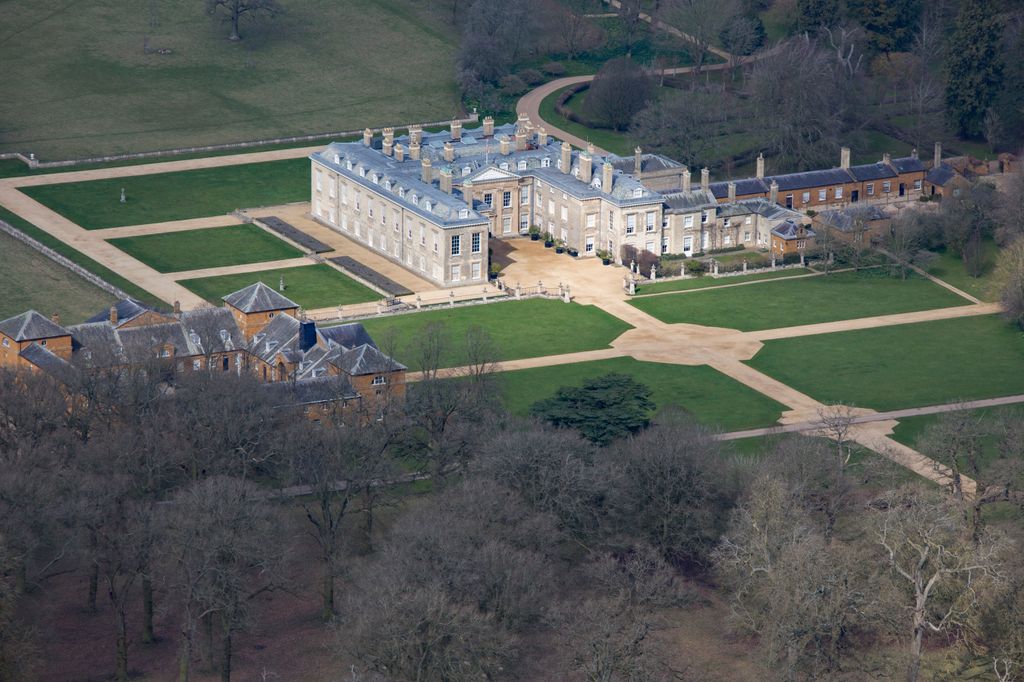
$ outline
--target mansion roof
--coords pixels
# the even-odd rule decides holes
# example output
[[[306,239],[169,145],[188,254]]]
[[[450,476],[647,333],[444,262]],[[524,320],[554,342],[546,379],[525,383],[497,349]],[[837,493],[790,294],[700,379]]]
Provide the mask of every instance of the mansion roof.
[[[298,304],[277,292],[262,282],[258,282],[228,295],[223,298],[225,302],[244,313],[252,313],[299,308]]]

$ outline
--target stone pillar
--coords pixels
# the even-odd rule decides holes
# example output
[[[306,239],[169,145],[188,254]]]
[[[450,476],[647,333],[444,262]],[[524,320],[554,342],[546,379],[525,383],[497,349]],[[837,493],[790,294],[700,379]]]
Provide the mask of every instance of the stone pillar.
[[[803,251],[801,251],[800,254],[800,264],[801,266],[805,266],[805,256]]]
[[[640,178],[642,171],[642,151],[641,147],[637,146],[634,151],[634,175]]]
[[[449,142],[445,142],[443,150],[443,157],[445,161],[450,163],[454,161],[455,157],[453,145]]]
[[[716,276],[719,274],[719,265],[717,260],[713,260],[715,261],[712,261],[713,265],[713,275]]]
[[[411,125],[409,129],[410,144],[422,145],[422,127],[419,125]]]
[[[431,162],[429,158],[425,157],[421,160],[421,181],[428,184],[432,182],[432,175]]]
[[[455,299],[455,295],[453,290],[449,290],[449,305],[450,307],[454,307]]]
[[[409,146],[409,156],[411,160],[420,160],[421,156],[421,145],[417,142],[411,142]]]
[[[382,149],[384,154],[389,157],[393,155],[394,141],[394,129],[389,127],[383,129],[383,138]]]
[[[743,273],[746,273],[748,269],[748,262],[745,258],[742,263],[742,269]]]
[[[776,270],[776,259],[774,254],[773,252],[771,259],[771,269],[772,271]]]
[[[727,184],[728,192],[728,201],[733,203],[736,199],[736,186],[735,182],[731,181]]]
[[[685,192],[691,192],[691,173],[688,167],[683,169],[682,178],[682,190]]]
[[[850,169],[850,148],[845,146],[841,148],[841,156],[840,169]]]
[[[401,162],[405,161],[405,149],[402,144],[398,143],[394,148],[394,157],[396,161]]]
[[[560,164],[561,162],[561,172],[568,174],[571,168],[571,145],[567,142],[562,142],[561,149]]]
[[[569,285],[567,283],[564,288],[563,300],[566,304],[571,302],[570,289]]]
[[[631,296],[636,294],[636,283],[634,279],[630,276],[628,283],[628,292]]]
[[[482,290],[482,299],[485,304],[488,300],[487,295],[488,297],[488,291],[486,286]]]
[[[486,137],[492,137],[494,134],[494,120],[492,116],[486,116],[483,120],[483,135]]]
[[[510,154],[511,150],[511,144],[509,138],[504,134],[499,141],[499,149],[501,154],[506,156]]]
[[[592,160],[590,155],[588,152],[584,152],[579,155],[579,179],[583,182],[589,184],[592,178]]]
[[[759,153],[756,162],[756,177],[759,179],[763,179],[765,174],[765,161],[763,153]]]
[[[602,166],[602,190],[606,193],[611,193],[613,186],[614,167],[606,161]]]
[[[657,275],[656,266],[652,264],[650,271],[650,278],[652,282],[656,281],[657,279]]]
[[[422,302],[420,294],[417,294],[415,298],[415,306],[417,310],[420,310],[422,306]]]
[[[515,286],[514,293],[515,291],[515,297],[517,300],[521,299],[522,295],[522,290],[521,286],[519,282],[517,282]]]
[[[363,144],[368,147],[372,146],[373,133],[370,128],[365,128],[363,132]]]

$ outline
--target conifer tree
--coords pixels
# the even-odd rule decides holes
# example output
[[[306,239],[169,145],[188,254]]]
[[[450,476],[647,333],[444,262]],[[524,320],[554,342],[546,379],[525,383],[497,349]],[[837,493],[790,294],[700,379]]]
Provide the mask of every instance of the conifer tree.
[[[1002,82],[1003,68],[999,47],[1003,25],[998,4],[993,0],[963,0],[950,43],[946,66],[947,81],[946,102],[951,123],[961,137],[978,137],[982,134],[985,115],[993,102]]]

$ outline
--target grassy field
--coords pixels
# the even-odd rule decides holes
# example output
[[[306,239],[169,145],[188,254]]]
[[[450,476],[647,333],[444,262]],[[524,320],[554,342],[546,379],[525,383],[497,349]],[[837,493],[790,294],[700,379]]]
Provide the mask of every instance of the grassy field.
[[[966,300],[922,277],[912,277],[904,281],[888,277],[878,270],[839,273],[827,276],[776,281],[766,285],[723,289],[719,288],[685,295],[633,299],[629,303],[666,323],[688,323],[752,331],[922,310],[968,304]]]
[[[962,259],[945,250],[937,252],[937,257],[928,270],[929,273],[981,300],[988,301],[993,301],[999,298],[998,292],[993,291],[992,276],[995,268],[998,252],[998,248],[994,241],[990,239],[982,242],[982,256],[983,266],[981,276],[976,278],[968,274]]]
[[[613,153],[623,156],[632,155],[635,144],[627,134],[605,129],[592,128],[569,120],[560,115],[555,109],[555,105],[563,90],[559,90],[544,98],[539,107],[539,113],[542,119],[551,123],[561,129],[591,142],[597,146]]]
[[[899,442],[912,447],[917,446],[922,435],[926,429],[940,419],[940,415],[921,415],[900,420],[893,432],[893,439]],[[994,426],[1001,418],[1009,418],[1019,420],[1024,418],[1024,405],[1012,405],[990,408],[971,410],[973,414],[978,415],[987,426]],[[997,448],[999,440],[995,434],[989,434],[983,440],[980,460],[982,471],[999,455]]]
[[[122,277],[63,242],[4,208],[0,206],[0,218],[24,233],[64,256],[73,262],[112,284],[131,296],[139,300],[161,308],[169,307],[166,303],[130,281]],[[24,282],[31,284],[30,274],[26,272]]]
[[[162,273],[184,271],[301,257],[303,252],[255,225],[247,224],[122,238],[107,240],[113,245]]]
[[[0,149],[30,151],[45,159],[81,158],[103,152],[139,151],[331,131],[356,130],[364,127],[446,119],[458,110],[453,63],[456,39],[453,31],[438,21],[427,4],[410,0],[311,0],[283,3],[287,10],[275,19],[242,25],[243,41],[230,43],[226,24],[204,13],[204,3],[196,0],[97,0],[41,6],[37,0],[5,0],[0,38],[0,92],[19,94],[0,101]]]
[[[515,414],[526,415],[534,402],[551,396],[561,386],[580,386],[586,379],[613,372],[630,375],[652,389],[652,400],[659,408],[674,406],[684,409],[703,423],[716,426],[728,431],[769,426],[776,422],[787,407],[706,366],[688,366],[643,362],[630,358],[612,359],[505,372],[498,375],[506,407]]]
[[[1024,393],[1024,334],[1005,324],[996,316],[977,316],[769,341],[748,364],[823,402],[842,402],[878,410],[888,410]]]
[[[99,229],[221,215],[239,208],[274,205],[309,200],[310,186],[310,162],[304,158],[118,178],[25,187],[21,191],[86,229]],[[123,204],[119,202],[121,188],[125,188],[127,201]]]
[[[653,284],[637,287],[637,296],[643,295],[697,289],[710,288],[749,282],[779,279],[808,274],[812,271],[805,268],[794,268],[786,270],[781,270],[773,272],[717,278],[708,276],[696,277],[680,280],[657,282]]]
[[[416,349],[417,339],[422,329],[430,323],[444,324],[449,340],[444,349],[442,365],[450,367],[467,364],[464,350],[466,330],[475,325],[487,331],[496,347],[498,359],[507,360],[605,348],[617,337],[630,328],[628,324],[594,307],[543,299],[521,300],[472,307],[437,310],[363,321],[364,326],[379,343],[392,336],[396,342],[395,354],[413,370],[419,369]]]
[[[220,305],[222,297],[257,282],[262,281],[277,290],[282,276],[286,286],[285,295],[306,310],[371,301],[380,299],[381,295],[355,281],[328,265],[318,264],[314,265],[265,270],[258,272],[182,280],[179,283],[215,305]]]
[[[6,233],[0,231],[0,251],[4,259],[4,267],[0,269],[0,288],[4,293],[0,300],[0,319],[5,319],[29,309],[35,309],[48,317],[55,312],[60,314],[62,323],[77,323],[106,308],[114,301],[115,297],[98,288]]]

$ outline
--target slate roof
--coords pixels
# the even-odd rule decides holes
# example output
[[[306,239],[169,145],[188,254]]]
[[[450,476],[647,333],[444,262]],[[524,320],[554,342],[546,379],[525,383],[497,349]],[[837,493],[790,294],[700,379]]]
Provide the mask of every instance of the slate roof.
[[[774,176],[765,180],[769,183],[774,179],[777,183],[780,191],[798,190],[826,186],[845,184],[851,182],[852,178],[846,170],[839,168],[818,170]]]
[[[72,381],[77,375],[77,369],[66,361],[39,344],[33,343],[21,351],[19,356],[48,374],[66,383]]]
[[[299,305],[260,281],[222,298],[224,301],[233,307],[245,313],[251,313],[290,309],[299,307]]]
[[[190,343],[195,346],[200,354],[229,351],[246,348],[246,341],[233,316],[228,309],[221,307],[207,307],[182,312],[179,319],[183,328],[188,330]]]
[[[363,345],[370,345],[376,347],[376,345],[361,323],[349,323],[331,327],[323,328],[319,329],[320,334],[328,343],[328,345],[336,345],[348,349]]]
[[[275,401],[278,406],[292,406],[317,404],[331,402],[341,399],[349,400],[360,397],[346,377],[342,376],[327,376],[297,381],[281,381],[262,384],[262,390],[266,391]]]
[[[300,326],[300,322],[289,315],[281,315],[275,317],[264,327],[263,331],[253,337],[249,345],[250,352],[266,362],[271,363],[278,352],[289,351],[298,346],[297,342]]]
[[[646,172],[657,172],[662,170],[673,169],[682,167],[682,164],[672,159],[658,154],[648,153],[641,153],[641,173]],[[635,156],[622,156],[611,154],[606,157],[608,162],[612,164],[615,169],[625,173],[630,174],[635,171]]]
[[[732,181],[736,184],[736,197],[760,194],[767,194],[770,190],[769,183],[764,180],[756,178],[747,178]],[[716,198],[728,198],[728,181],[725,182],[717,182],[709,184],[709,188],[713,193]]]
[[[800,225],[792,220],[787,220],[782,223],[771,230],[772,234],[787,240],[802,238],[816,237],[816,233],[809,227],[804,228],[803,234],[800,233]]]
[[[134,299],[129,298],[119,300],[111,307],[116,308],[117,314],[118,325],[128,322],[142,314],[149,312],[159,312],[157,309]],[[110,316],[110,309],[108,308],[97,313],[89,318],[84,322],[88,323],[101,322],[108,321]]]
[[[0,321],[0,332],[19,342],[29,340],[45,339],[67,335],[68,330],[55,323],[45,316],[34,310],[29,310],[19,315]]]
[[[957,173],[950,165],[943,163],[938,166],[933,168],[926,174],[925,179],[931,184],[939,186],[944,186],[949,182],[956,177]]]
[[[874,204],[863,204],[843,209],[832,209],[823,211],[818,214],[817,219],[824,224],[845,232],[851,230],[858,220],[866,222],[886,219],[890,217],[883,208]]]
[[[358,376],[372,374],[378,374],[392,371],[403,370],[407,368],[381,352],[374,346],[365,344],[355,348],[348,350],[341,354],[339,358],[333,361],[333,364],[352,376]]]
[[[897,177],[897,172],[887,164],[878,161],[878,163],[853,166],[849,169],[852,176],[859,181],[869,181]]]
[[[688,213],[708,207],[716,207],[718,203],[713,193],[709,190],[696,189],[688,192],[680,191],[664,194],[663,199],[667,207],[665,213]]]
[[[917,156],[913,156],[892,159],[891,162],[898,172],[900,173],[923,172],[925,169],[924,165]]]
[[[131,364],[141,364],[149,362],[158,357],[158,350],[164,346],[171,345],[174,349],[175,355],[197,355],[202,354],[196,344],[192,343],[184,329],[178,322],[117,329],[116,331],[124,361]]]

